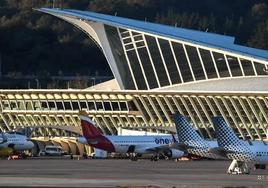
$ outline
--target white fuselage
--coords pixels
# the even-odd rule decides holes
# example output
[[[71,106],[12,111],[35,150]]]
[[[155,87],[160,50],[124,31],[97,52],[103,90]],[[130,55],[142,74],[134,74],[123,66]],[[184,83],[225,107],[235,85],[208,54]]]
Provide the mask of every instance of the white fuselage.
[[[268,164],[268,143],[266,143],[258,141],[251,141],[252,145],[251,145],[246,141],[242,141],[247,145],[247,149],[241,150],[241,153],[238,148],[237,152],[233,153],[227,154],[227,158],[232,159],[234,159],[240,161],[250,162],[262,164]],[[188,149],[189,153],[204,157],[213,158],[225,158],[213,153],[208,152],[210,148],[218,147],[218,145],[217,141],[207,141],[206,139],[205,144],[195,143],[198,141],[192,141],[190,145],[196,146],[197,147],[192,149]]]
[[[120,153],[124,153],[128,152],[130,146],[135,146],[135,153],[151,153],[149,152],[148,152],[150,148],[155,148],[163,146],[167,146],[172,143],[174,142],[172,136],[107,136],[107,138],[111,141],[115,148],[115,152]]]
[[[150,153],[160,153],[164,151],[172,150],[173,154],[177,156],[181,156],[185,153],[177,149],[170,148],[170,143],[171,145],[174,141],[172,135],[156,135],[154,136],[104,136],[107,138],[114,148],[114,152],[123,154],[126,153],[137,153],[141,154]],[[85,137],[78,137],[77,141],[83,144],[87,144],[91,145],[89,140],[88,142]],[[97,141],[93,140],[92,144]],[[174,138],[177,140],[177,137]]]
[[[0,135],[0,149],[3,148],[11,148],[17,151],[29,150],[33,148],[34,147],[34,143],[28,139],[25,135],[15,134],[4,133],[3,135]]]
[[[252,148],[252,149],[255,154],[255,160],[254,158],[255,163],[262,164],[268,164],[268,145],[264,145],[265,144],[261,143],[262,145],[254,145],[256,146]]]
[[[263,142],[259,141],[252,141],[252,144],[250,144],[246,141],[245,140],[246,146],[247,147],[240,146],[242,147],[237,147],[237,151],[231,154],[229,154],[226,156],[230,159],[234,159],[238,161],[242,161],[247,162],[258,164],[268,164],[268,143]]]

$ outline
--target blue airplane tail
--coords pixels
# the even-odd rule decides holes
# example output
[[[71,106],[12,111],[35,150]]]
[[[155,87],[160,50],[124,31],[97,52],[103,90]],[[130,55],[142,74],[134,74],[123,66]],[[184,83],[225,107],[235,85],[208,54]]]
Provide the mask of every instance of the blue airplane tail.
[[[245,145],[245,143],[240,140],[236,135],[232,129],[226,122],[223,117],[217,116],[218,117],[213,117],[213,119],[212,119],[215,130],[215,131],[219,146],[223,147],[232,146],[238,146]]]
[[[215,130],[216,135],[217,137],[218,145],[224,150],[227,155],[229,154],[230,155],[235,159],[239,161],[252,161],[254,158],[254,154],[246,143],[238,138],[235,134],[231,127],[226,123],[223,117],[214,117],[213,119],[213,123]]]
[[[200,142],[200,143],[204,142],[203,138],[197,133],[183,115],[179,114],[175,114],[174,117],[174,121],[175,123],[178,136],[180,142],[187,142],[191,141]]]

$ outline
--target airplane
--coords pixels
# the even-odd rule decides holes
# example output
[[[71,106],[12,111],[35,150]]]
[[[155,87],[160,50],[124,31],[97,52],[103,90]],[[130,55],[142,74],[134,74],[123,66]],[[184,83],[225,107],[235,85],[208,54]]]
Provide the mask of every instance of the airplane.
[[[177,140],[175,138],[173,135],[167,135],[163,136],[158,135],[152,136],[105,136],[97,129],[95,124],[88,116],[84,115],[80,115],[83,137],[80,137],[76,140],[81,143],[86,144],[86,143],[91,146],[109,152],[114,152],[124,154],[135,154],[131,158],[131,160],[135,160],[143,154],[153,154],[152,160],[156,161],[159,159],[159,155],[161,154],[169,158],[178,158],[183,156],[184,152],[174,148],[170,148],[169,144]]]
[[[237,171],[241,172],[249,173],[250,169],[246,164],[253,164],[255,167],[255,169],[265,169],[268,162],[268,147],[267,143],[260,141],[254,141],[250,144],[249,142],[241,140],[237,137],[232,129],[226,122],[223,117],[213,117],[213,123],[219,147],[225,154],[229,159],[234,159],[227,171],[227,173],[233,173],[235,168],[239,170]]]
[[[211,140],[212,141],[205,140],[200,136],[183,115],[177,113],[173,115],[173,117],[177,132],[179,142],[173,144],[173,147],[177,147],[179,149],[183,151],[187,151],[188,153],[203,157],[215,159],[221,159],[225,156],[221,156],[214,148],[215,148],[219,147],[218,146],[216,139],[215,141]]]
[[[15,151],[19,151],[30,150],[34,147],[34,143],[27,137],[19,132],[10,132],[6,133],[1,133],[0,138],[0,149],[10,148]]]

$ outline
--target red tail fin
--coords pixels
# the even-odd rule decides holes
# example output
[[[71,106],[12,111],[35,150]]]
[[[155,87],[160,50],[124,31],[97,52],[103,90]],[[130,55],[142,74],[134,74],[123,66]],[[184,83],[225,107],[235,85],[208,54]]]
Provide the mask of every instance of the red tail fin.
[[[94,122],[88,117],[84,115],[80,115],[82,131],[83,135],[86,139],[89,145],[93,146],[93,147],[108,151],[109,152],[115,152],[115,150],[114,146],[111,141],[100,132],[96,127]]]
[[[80,115],[82,131],[83,132],[83,136],[87,139],[92,139],[100,137],[102,134],[96,127],[94,123],[89,117],[82,115]]]

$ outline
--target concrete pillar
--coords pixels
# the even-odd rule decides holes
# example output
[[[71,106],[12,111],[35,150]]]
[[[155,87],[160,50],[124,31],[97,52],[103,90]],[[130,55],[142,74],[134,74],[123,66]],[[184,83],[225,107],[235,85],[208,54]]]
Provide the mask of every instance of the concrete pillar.
[[[69,141],[68,140],[68,144],[72,154],[77,155],[75,154],[80,154],[77,146],[75,142]]]
[[[88,155],[92,155],[93,152],[94,154],[94,148],[88,145],[85,145],[85,150],[87,154]]]
[[[68,141],[66,140],[62,140],[61,142],[61,146],[63,150],[63,151],[67,152],[68,155],[71,151],[71,149],[69,147]]]

